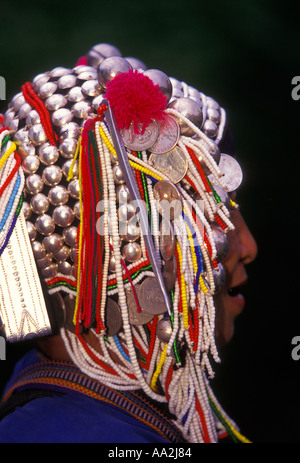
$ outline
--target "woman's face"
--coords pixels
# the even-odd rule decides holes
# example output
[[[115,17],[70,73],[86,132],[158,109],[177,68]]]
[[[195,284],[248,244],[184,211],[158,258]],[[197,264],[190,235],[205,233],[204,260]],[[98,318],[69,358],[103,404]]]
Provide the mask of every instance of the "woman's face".
[[[229,251],[223,263],[226,271],[226,281],[220,292],[215,296],[216,314],[216,339],[218,346],[225,345],[231,338],[234,331],[234,321],[237,315],[241,313],[245,304],[245,299],[241,292],[243,287],[247,282],[247,274],[245,266],[254,260],[257,254],[257,245],[242,216],[238,209],[233,209],[231,216],[231,220],[235,227],[235,231],[228,231],[229,247]]]

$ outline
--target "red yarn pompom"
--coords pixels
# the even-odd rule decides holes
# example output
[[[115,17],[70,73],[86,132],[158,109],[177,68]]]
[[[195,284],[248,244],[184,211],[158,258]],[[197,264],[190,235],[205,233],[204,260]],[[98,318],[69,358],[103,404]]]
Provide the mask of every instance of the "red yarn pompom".
[[[134,125],[134,130],[136,134],[143,133],[148,125],[150,124],[152,119],[162,120],[163,116],[163,112],[166,108],[167,104],[167,99],[159,89],[159,85],[155,85],[151,79],[136,70],[119,74],[107,83],[106,97],[110,104],[114,112],[118,128],[127,130],[132,122]],[[140,128],[137,124],[141,124]]]

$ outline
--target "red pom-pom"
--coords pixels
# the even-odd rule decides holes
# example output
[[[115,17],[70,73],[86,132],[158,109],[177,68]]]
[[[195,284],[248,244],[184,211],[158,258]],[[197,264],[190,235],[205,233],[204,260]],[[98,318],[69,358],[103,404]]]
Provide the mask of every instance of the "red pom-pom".
[[[120,129],[128,129],[132,122],[134,125],[134,130],[136,134],[143,133],[146,128],[151,122],[152,119],[162,120],[163,116],[163,112],[166,108],[167,103],[167,99],[159,89],[159,85],[155,85],[150,78],[137,71],[131,71],[119,74],[107,83],[106,97],[113,109],[117,124]]]

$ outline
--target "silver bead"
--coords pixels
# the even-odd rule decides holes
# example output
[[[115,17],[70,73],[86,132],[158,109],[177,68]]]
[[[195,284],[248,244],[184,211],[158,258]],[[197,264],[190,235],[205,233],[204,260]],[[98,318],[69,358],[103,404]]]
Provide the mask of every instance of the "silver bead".
[[[68,101],[67,100],[64,95],[58,94],[53,94],[53,95],[47,98],[45,102],[45,105],[47,109],[53,111],[63,107],[67,104]]]
[[[22,205],[22,209],[24,216],[26,220],[30,219],[30,218],[32,214],[32,210],[28,202],[24,201]]]
[[[72,226],[63,230],[63,237],[64,239],[66,244],[72,247],[76,246],[77,244],[77,227],[73,226]]]
[[[69,227],[72,223],[74,219],[74,214],[72,210],[69,206],[63,205],[55,208],[53,212],[53,219],[56,224],[57,225],[61,227]]]
[[[36,259],[41,259],[45,257],[46,255],[46,250],[43,244],[38,241],[34,241],[32,244],[32,247],[34,255]]]
[[[39,157],[42,163],[48,166],[52,165],[58,160],[59,156],[59,152],[56,146],[54,146],[47,142],[48,143],[43,144],[39,149]]]
[[[59,273],[61,273],[65,275],[72,275],[72,271],[73,269],[71,264],[66,261],[63,261],[58,263],[58,269]]]
[[[28,156],[34,156],[36,152],[35,147],[34,145],[24,142],[26,143],[22,143],[18,148],[18,152],[22,159],[24,159]]]
[[[208,108],[213,108],[219,111],[220,110],[220,106],[219,105],[213,98],[209,97],[207,97],[206,100],[206,104]]]
[[[129,191],[128,187],[124,184],[120,185],[119,185],[116,190],[116,195],[118,202],[122,204],[126,204],[130,202],[131,200],[130,192]]]
[[[73,159],[70,159],[64,163],[62,167],[62,171],[64,175],[68,178],[70,169],[72,164]],[[79,174],[79,164],[77,160],[76,160],[72,166],[73,178],[78,178]]]
[[[125,260],[129,261],[130,262],[135,262],[141,258],[142,254],[141,248],[139,244],[134,242],[133,243],[129,243],[124,246],[122,254]]]
[[[67,96],[67,101],[75,103],[84,100],[85,97],[80,86],[75,86],[69,90],[69,92]]]
[[[172,333],[172,325],[171,321],[169,317],[165,317],[159,320],[158,320],[156,328],[156,335],[160,341],[165,342],[163,343],[168,343],[171,337]]]
[[[72,138],[66,138],[60,145],[59,149],[61,153],[61,155],[65,158],[69,158],[67,159],[73,158],[76,152],[78,143],[76,139]]]
[[[22,92],[19,92],[19,93],[15,95],[11,101],[10,106],[13,107],[14,111],[17,112],[20,108],[26,101],[24,97]]]
[[[50,266],[45,268],[41,270],[42,276],[45,278],[50,278],[55,276],[58,272],[58,268],[57,264],[52,263]]]
[[[20,143],[28,143],[29,141],[28,131],[24,128],[21,129],[20,129],[14,134],[13,138],[15,142]]]
[[[78,139],[80,134],[80,128],[78,124],[74,122],[72,122],[65,124],[60,130],[60,141],[62,141],[66,139]]]
[[[44,83],[48,82],[50,78],[50,74],[48,73],[41,73],[34,77],[32,83],[36,90],[40,90],[39,89]]]
[[[218,132],[218,126],[212,120],[208,119],[204,122],[202,130],[209,138],[215,138]]]
[[[104,56],[96,52],[95,50],[91,49],[87,54],[87,59],[88,65],[93,67],[96,68],[97,68],[104,58]]]
[[[51,78],[60,78],[60,77],[65,75],[70,74],[71,70],[64,67],[55,67],[50,73]]]
[[[56,253],[63,247],[64,243],[63,237],[56,233],[54,233],[49,236],[47,236],[43,239],[42,243],[46,250],[47,251],[51,253]]]
[[[97,70],[91,67],[90,66],[89,70],[85,70],[81,72],[77,75],[78,80],[86,81],[90,80],[94,80],[97,79]]]
[[[105,89],[108,82],[110,81],[120,73],[127,72],[131,69],[132,70],[130,63],[123,58],[118,56],[112,56],[103,60],[98,67],[97,71],[98,73],[98,80],[101,86]]]
[[[208,107],[207,110],[207,115],[208,119],[213,121],[215,124],[219,124],[220,122],[220,113],[217,109]]]
[[[102,104],[104,97],[104,95],[102,94],[98,95],[100,96],[95,97],[92,101],[92,108],[96,110],[97,110],[100,105]]]
[[[49,186],[54,186],[58,184],[61,180],[63,175],[61,170],[58,166],[54,165],[50,165],[45,168],[43,172],[43,176],[42,177],[44,182]]]
[[[43,235],[47,236],[52,234],[54,232],[55,228],[55,224],[53,220],[49,215],[45,214],[38,217],[35,224],[37,231]]]
[[[76,262],[77,256],[77,247],[72,247],[70,250],[70,257],[73,262]]]
[[[132,204],[124,204],[120,206],[118,210],[118,215],[120,222],[121,222],[125,223],[132,219],[135,215],[136,211]]]
[[[29,130],[28,134],[29,138],[33,143],[33,144],[38,146],[44,144],[47,140],[47,136],[42,125],[43,124],[34,124]]]
[[[91,111],[91,108],[90,103],[84,100],[74,104],[72,108],[72,111],[75,117],[79,118],[83,118],[86,119]]]
[[[214,242],[216,247],[217,255],[217,261],[220,262],[224,260],[228,253],[229,249],[229,242],[227,234],[219,227],[212,227],[212,234]]]
[[[27,156],[23,161],[22,165],[24,172],[28,174],[32,174],[36,172],[38,170],[40,163],[40,161],[38,157],[36,156]]]
[[[32,125],[40,123],[40,117],[36,110],[31,110],[33,111],[30,111],[26,118],[26,126],[31,127]]]
[[[37,193],[39,194],[34,195],[31,200],[30,205],[34,213],[40,215],[46,213],[49,208],[50,203],[49,202],[48,197],[41,193]]]
[[[73,211],[76,217],[76,218],[80,219],[80,204],[81,203],[77,202],[76,203],[74,206]]]
[[[166,98],[168,103],[172,95],[172,84],[168,76],[163,72],[159,70],[155,69],[149,69],[144,72],[144,75],[149,77],[152,80],[155,85],[158,85],[160,90]]]
[[[87,71],[91,71],[92,69],[93,73],[95,71],[92,66],[86,65],[79,65],[77,66],[73,69],[73,70],[76,75],[80,75],[82,73]]]
[[[215,270],[215,267],[213,270],[213,276],[215,285],[215,289],[214,294],[217,294],[220,290],[224,284],[226,280],[226,272],[224,267],[220,262]]]
[[[120,164],[116,164],[113,168],[113,177],[116,184],[121,184],[125,183],[125,179],[122,171],[119,165]]]
[[[69,198],[69,194],[66,188],[62,185],[58,185],[56,186],[55,186],[49,191],[48,196],[50,203],[54,206],[58,206],[63,205],[67,203]]]
[[[101,88],[99,84],[98,80],[87,80],[89,81],[85,81],[81,87],[83,93],[88,96],[90,97],[94,97],[98,96],[101,92]]]
[[[61,262],[69,258],[70,254],[70,249],[68,246],[64,245],[63,245],[59,251],[53,253],[53,257],[57,262]]]
[[[39,193],[43,190],[44,186],[44,182],[41,177],[37,174],[33,174],[28,176],[25,182],[25,187],[27,192],[31,194],[35,194]]]
[[[133,69],[134,70],[145,71],[147,68],[146,64],[140,60],[134,57],[126,57],[125,59],[129,62]]]
[[[115,256],[113,253],[110,257],[109,262],[109,270],[114,273],[116,269],[116,264],[115,266],[116,262]]]
[[[42,258],[37,260],[37,264],[40,269],[43,269],[50,266],[52,263],[52,256],[48,254],[46,256]]]
[[[37,231],[35,227],[30,221],[26,222],[27,229],[30,240],[33,241],[35,240],[37,235]]]
[[[168,107],[176,110],[188,119],[199,128],[201,128],[203,117],[201,107],[196,102],[189,98],[179,98],[169,103]],[[176,118],[180,126],[181,135],[190,136],[194,136],[194,130],[189,127],[180,117]]]
[[[52,113],[52,121],[55,126],[60,127],[72,121],[73,117],[73,113],[68,109],[64,108],[60,108]]]
[[[75,199],[79,199],[79,181],[78,179],[74,179],[73,181],[72,179],[68,185],[68,191],[71,197]]]
[[[102,55],[106,58],[109,57],[116,56],[120,56],[122,55],[119,49],[113,45],[105,43],[101,43],[92,47],[93,50]]]
[[[57,84],[53,82],[47,82],[40,86],[38,93],[39,97],[43,99],[47,98],[54,94],[57,89]]]
[[[11,108],[6,111],[4,115],[4,126],[10,127],[11,122],[12,122],[15,117],[15,113],[13,109]]]
[[[26,103],[24,103],[20,108],[17,114],[17,115],[19,119],[23,119],[27,117],[27,115],[31,112],[32,108],[30,104]]]
[[[58,88],[62,89],[66,89],[74,87],[76,85],[76,81],[77,79],[75,75],[68,75],[68,74],[60,77],[57,82]]]
[[[140,235],[140,228],[138,224],[134,222],[127,222],[129,223],[125,224],[125,232],[123,235],[123,229],[122,231],[121,238],[126,241],[132,242],[138,239]]]

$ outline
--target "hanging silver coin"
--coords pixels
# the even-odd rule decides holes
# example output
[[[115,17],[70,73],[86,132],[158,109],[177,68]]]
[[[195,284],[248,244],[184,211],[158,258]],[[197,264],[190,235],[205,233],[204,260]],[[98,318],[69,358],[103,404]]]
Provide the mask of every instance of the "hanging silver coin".
[[[148,125],[142,134],[142,124],[138,124],[139,133],[135,134],[133,122],[128,129],[121,129],[121,135],[125,146],[130,149],[136,151],[141,151],[149,149],[156,141],[158,137],[159,133],[159,127],[157,121],[154,120]]]
[[[161,154],[151,154],[149,160],[149,164],[153,166],[157,170],[163,173],[169,178],[171,182],[175,184],[180,182],[186,174],[188,167],[188,163],[185,155],[180,148],[177,146],[167,153]]]
[[[159,239],[160,246],[160,251],[161,255],[164,260],[164,261],[168,261],[173,258],[175,250],[175,244],[174,231],[173,226],[171,222],[164,219],[163,219],[160,226],[160,241]]]
[[[168,152],[172,150],[176,145],[178,141],[180,133],[179,123],[171,116],[165,113],[162,120],[157,121],[159,128],[159,134],[157,139],[155,143],[149,149],[149,151],[155,154],[163,154]]]
[[[107,336],[113,336],[117,334],[122,328],[123,325],[121,309],[118,305],[112,298],[108,297],[107,299],[106,306],[106,316],[105,323],[107,331]]]
[[[125,290],[126,294],[127,306],[128,308],[129,322],[134,325],[143,325],[149,323],[154,317],[154,315],[146,312],[140,307],[141,311],[139,313],[138,310],[137,303],[132,289],[133,288],[129,287]],[[135,294],[139,302],[139,295],[140,285],[136,284],[134,287]]]
[[[171,260],[163,262],[162,273],[162,275],[165,287],[168,292],[172,291],[174,289],[177,277],[177,263],[175,255]]]
[[[153,191],[156,206],[160,214],[168,220],[172,221],[179,216],[182,212],[182,206],[179,193],[175,186],[171,182],[164,180],[162,180],[157,182],[154,186]]]
[[[227,154],[222,153],[220,158],[219,167],[222,173],[224,174],[222,178],[222,183],[226,186],[227,192],[231,192],[236,190],[241,184],[243,179],[243,173],[241,168],[237,160],[231,156]]]
[[[144,311],[153,314],[162,314],[166,312],[167,308],[165,304],[164,298],[159,285],[154,277],[147,277],[142,283],[140,288],[139,295],[139,299],[141,307]]]

